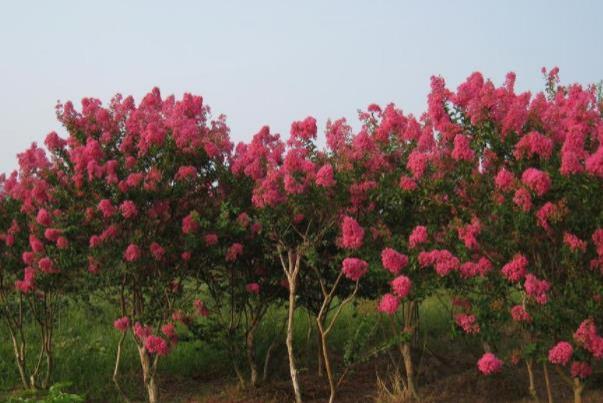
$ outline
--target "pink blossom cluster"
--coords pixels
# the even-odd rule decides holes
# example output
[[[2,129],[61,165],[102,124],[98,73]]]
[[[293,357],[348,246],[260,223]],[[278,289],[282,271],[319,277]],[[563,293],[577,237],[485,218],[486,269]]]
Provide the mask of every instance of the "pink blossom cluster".
[[[383,267],[393,274],[398,274],[408,263],[408,257],[392,248],[385,248],[381,253],[381,259]]]
[[[499,372],[502,368],[504,362],[499,359],[492,353],[487,352],[479,360],[477,364],[478,369],[482,374],[486,375],[490,375]]]
[[[350,249],[359,249],[362,245],[365,231],[354,218],[348,216],[344,216],[342,221],[341,230],[341,234],[340,243],[343,248]]]
[[[343,260],[342,265],[342,271],[345,277],[352,281],[357,281],[365,275],[368,271],[368,263],[363,260],[358,258],[348,257]]]
[[[470,334],[476,334],[480,332],[480,327],[478,323],[475,315],[463,313],[460,313],[455,315],[454,319],[456,323],[465,333]]]
[[[512,260],[503,266],[501,270],[501,274],[509,281],[514,283],[518,282],[525,277],[528,264],[528,261],[526,257],[520,254],[516,254]]]
[[[451,272],[458,269],[460,266],[460,260],[448,250],[436,250],[438,249],[427,252],[419,252],[418,259],[419,265],[423,268],[430,266],[433,266],[436,272],[440,276],[445,276]]]

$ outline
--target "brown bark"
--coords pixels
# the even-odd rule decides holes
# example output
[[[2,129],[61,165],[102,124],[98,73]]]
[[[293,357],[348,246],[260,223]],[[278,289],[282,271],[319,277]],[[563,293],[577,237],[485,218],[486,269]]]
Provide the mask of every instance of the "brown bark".
[[[156,379],[156,372],[157,356],[153,359],[147,352],[144,346],[139,345],[138,348],[143,375],[143,381],[147,395],[149,403],[155,403],[159,402],[159,391]]]
[[[543,369],[545,380],[547,395],[548,403],[553,403],[553,400],[551,387],[547,364],[544,361],[543,365]]]
[[[246,337],[246,343],[247,357],[248,363],[250,370],[250,382],[252,386],[256,387],[258,384],[258,370],[256,361],[255,350],[255,333],[257,326],[256,324],[253,324],[249,330]]]
[[[302,401],[299,383],[293,342],[294,332],[294,324],[296,304],[296,293],[297,281],[300,267],[301,255],[299,249],[287,249],[287,263],[283,255],[283,250],[279,248],[279,254],[283,268],[287,278],[289,290],[289,298],[287,322],[286,337],[286,343],[289,361],[289,365],[291,380],[296,402],[301,403]]]
[[[579,378],[574,378],[573,381],[574,402],[575,403],[582,403],[582,392],[584,387]]]
[[[537,392],[535,384],[535,380],[533,368],[533,359],[530,358],[525,360],[527,370],[528,374],[529,386],[529,391],[530,395],[534,401],[538,403],[539,402],[539,398]]]

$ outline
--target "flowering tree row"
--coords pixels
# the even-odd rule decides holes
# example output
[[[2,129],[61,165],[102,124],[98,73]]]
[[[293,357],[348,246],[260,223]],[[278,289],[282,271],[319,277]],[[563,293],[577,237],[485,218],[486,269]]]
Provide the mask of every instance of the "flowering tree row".
[[[603,203],[603,105],[596,86],[559,85],[557,68],[546,73],[546,91],[534,95],[515,92],[512,72],[499,88],[476,72],[452,92],[439,77],[432,78],[427,110],[421,117],[406,115],[393,105],[371,105],[359,114],[362,127],[355,133],[344,118],[326,123],[326,148],[317,146],[317,122],[311,117],[293,123],[287,141],[264,126],[250,141],[233,147],[224,116],[213,117],[201,97],[163,98],[156,88],[139,102],[117,95],[106,108],[97,99],[84,99],[78,112],[70,102],[59,105],[56,112],[68,135],[48,134],[45,150],[34,145],[19,156],[19,169],[3,180],[0,213],[3,258],[0,273],[1,316],[10,334],[20,378],[25,388],[48,387],[52,375],[54,315],[62,300],[99,293],[120,312],[112,326],[121,333],[112,380],[122,395],[119,373],[122,345],[130,334],[138,349],[143,379],[149,401],[158,402],[157,362],[175,348],[184,329],[203,339],[224,342],[241,383],[257,384],[267,377],[271,348],[260,361],[255,345],[255,333],[270,307],[287,305],[284,327],[291,381],[296,401],[303,401],[293,331],[299,306],[312,313],[319,338],[319,355],[333,401],[347,371],[335,368],[330,357],[329,337],[343,308],[357,298],[375,300],[403,360],[405,393],[410,398],[419,398],[412,352],[418,338],[419,305],[435,293],[450,295],[456,328],[474,338],[485,352],[475,366],[483,375],[493,375],[508,365],[525,361],[532,396],[537,399],[534,366],[542,365],[549,394],[549,367],[554,368],[573,390],[576,402],[603,352]],[[24,327],[32,319],[42,334],[39,352],[31,352]],[[245,355],[247,369],[241,368],[240,356]],[[264,362],[263,379],[259,362]]]

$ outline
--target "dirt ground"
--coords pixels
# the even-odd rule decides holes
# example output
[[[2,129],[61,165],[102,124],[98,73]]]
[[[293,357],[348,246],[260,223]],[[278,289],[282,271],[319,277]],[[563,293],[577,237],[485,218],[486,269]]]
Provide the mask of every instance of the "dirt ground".
[[[484,377],[477,372],[474,362],[469,361],[448,363],[430,356],[421,363],[419,378],[419,391],[422,401],[427,403],[444,402],[490,403],[499,402],[533,402],[528,392],[528,383],[525,366],[506,367],[504,371],[496,376]],[[257,388],[240,388],[233,379],[209,380],[200,376],[184,382],[164,379],[162,383],[162,395],[166,402],[209,403],[243,402],[264,403],[273,402],[277,403],[293,401],[293,397],[290,384],[288,379],[274,380]],[[339,389],[336,401],[345,403],[360,402],[388,402],[405,401],[398,396],[388,396],[379,385],[379,380],[389,383],[386,374],[391,372],[391,364],[385,358],[361,365],[350,373]],[[314,370],[301,373],[301,385],[304,401],[311,402],[326,402],[330,393],[326,378],[317,376]],[[587,386],[583,396],[583,403],[603,403],[603,374],[595,374]],[[550,368],[553,397],[555,402],[573,402],[572,389]],[[535,374],[540,401],[547,401],[544,377],[540,368]]]

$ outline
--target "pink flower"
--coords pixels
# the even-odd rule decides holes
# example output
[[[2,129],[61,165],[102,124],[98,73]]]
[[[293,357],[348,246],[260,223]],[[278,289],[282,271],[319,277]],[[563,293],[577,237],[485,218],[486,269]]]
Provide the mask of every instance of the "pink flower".
[[[401,275],[392,280],[391,285],[394,294],[400,298],[400,299],[404,299],[409,293],[412,286],[412,282],[407,276]]]
[[[206,317],[209,315],[209,311],[202,301],[199,299],[195,299],[193,303],[193,305],[196,311],[199,316]]]
[[[152,255],[155,260],[159,261],[163,259],[165,253],[165,249],[159,244],[156,242],[152,242],[150,245],[150,251]]]
[[[494,354],[490,353],[485,353],[480,359],[477,364],[479,371],[486,375],[490,375],[498,372],[502,369],[503,361],[499,360]]]
[[[148,352],[152,354],[156,354],[159,356],[166,356],[169,352],[169,346],[165,339],[159,336],[149,335],[145,340],[144,347]]]
[[[527,212],[532,208],[532,201],[531,196],[528,190],[524,188],[519,188],[515,193],[513,198],[513,202],[519,207],[520,207],[522,211]]]
[[[592,319],[587,319],[582,322],[576,331],[573,336],[574,340],[592,354],[597,359],[603,359],[603,337],[599,336],[597,333],[596,325]]]
[[[150,336],[152,335],[153,331],[151,327],[144,325],[145,326],[142,325],[138,322],[136,322],[133,327],[133,332],[134,334],[139,340],[144,341]]]
[[[378,310],[389,315],[393,315],[397,310],[399,306],[399,300],[392,294],[388,293],[383,295],[378,306]]]
[[[173,343],[175,343],[178,339],[175,326],[173,323],[165,323],[161,328],[161,332]]]
[[[534,154],[544,160],[548,160],[551,156],[553,149],[553,140],[535,131],[533,131],[522,137],[517,143],[516,142],[514,153],[515,158],[520,159],[524,157],[531,158]]]
[[[342,263],[342,271],[346,278],[353,281],[357,281],[367,273],[368,269],[368,263],[361,259],[350,257],[344,259]]]
[[[599,146],[596,152],[591,155],[586,159],[585,164],[586,170],[587,172],[600,178],[603,178],[603,145],[599,142]]]
[[[548,297],[547,293],[550,288],[550,284],[545,280],[540,280],[530,273],[525,276],[524,288],[527,294],[534,299],[537,303],[542,304],[546,304],[548,301]]]
[[[413,230],[409,237],[409,247],[412,249],[416,248],[419,245],[427,242],[428,238],[428,232],[427,227],[423,226],[416,226]]]
[[[61,231],[57,229],[51,228],[47,228],[44,232],[44,236],[47,240],[51,241],[56,242],[58,238],[61,233]]]
[[[204,235],[204,241],[206,246],[212,246],[217,244],[218,242],[218,238],[217,234],[213,233],[209,233],[209,234]]]
[[[29,238],[29,243],[31,248],[33,252],[38,253],[42,253],[44,250],[44,246],[42,242],[34,235],[30,235]]]
[[[405,191],[412,191],[416,189],[417,188],[417,184],[415,180],[414,179],[407,176],[401,176],[399,183],[400,188]]]
[[[461,134],[457,134],[454,138],[454,147],[452,153],[452,158],[458,161],[472,161],[474,157],[474,153],[470,146],[470,141],[469,137]]]
[[[51,221],[51,216],[47,210],[43,208],[38,211],[36,218],[36,222],[40,225],[46,227],[50,225]]]
[[[24,275],[23,280],[15,280],[15,286],[18,291],[24,294],[27,294],[34,290],[35,286],[35,279],[36,273],[34,269],[30,267],[26,267],[24,270]]]
[[[57,239],[56,243],[58,248],[61,249],[65,249],[68,247],[69,243],[69,242],[65,237],[61,236]]]
[[[317,133],[317,127],[316,120],[312,117],[309,116],[302,121],[297,121],[292,123],[290,133],[293,138],[301,139],[307,141],[311,140],[315,138]]]
[[[25,264],[30,265],[33,263],[35,256],[36,255],[32,252],[30,251],[26,251],[22,253],[22,260]]]
[[[391,248],[385,248],[381,254],[381,260],[384,268],[391,272],[392,274],[396,274],[408,264],[408,257],[402,254]]]
[[[573,251],[579,251],[584,252],[586,251],[587,243],[576,236],[576,235],[566,232],[564,234],[563,240],[566,245]]]
[[[526,270],[528,263],[527,259],[521,254],[517,254],[511,261],[503,266],[501,270],[502,275],[509,281],[514,283],[518,282],[525,276]]]
[[[38,261],[38,265],[42,272],[47,273],[52,273],[56,271],[56,269],[54,268],[52,260],[48,257],[43,257]]]
[[[549,224],[549,219],[554,216],[559,212],[554,204],[550,202],[546,202],[537,212],[536,215],[537,221],[539,226],[543,228],[544,230],[548,231],[552,230]]]
[[[471,315],[460,313],[455,316],[455,321],[458,326],[462,328],[465,333],[470,334],[476,334],[480,332],[480,327],[475,316],[476,315]]]
[[[497,174],[495,178],[495,187],[504,192],[509,191],[513,189],[514,185],[515,178],[513,174],[503,167]]]
[[[115,320],[113,324],[114,328],[122,332],[124,332],[129,328],[130,324],[129,318],[126,316],[123,317]]]
[[[137,215],[138,211],[136,206],[134,202],[129,200],[125,200],[120,206],[120,210],[122,215],[125,219],[129,219],[134,217]]]
[[[190,234],[196,232],[199,228],[199,224],[196,219],[197,215],[198,214],[194,211],[193,211],[183,218],[182,223],[182,232],[185,234]]]
[[[561,341],[551,348],[548,353],[548,360],[553,364],[562,365],[566,365],[570,360],[573,354],[573,348],[569,342]]]
[[[418,258],[419,264],[422,268],[430,266],[433,266],[437,274],[442,277],[459,268],[460,266],[460,260],[447,250],[434,250],[429,252],[423,252],[419,253]]]
[[[364,233],[364,229],[360,226],[356,220],[348,216],[343,216],[342,228],[341,247],[348,249],[357,249],[361,247],[363,242]]]
[[[197,174],[197,169],[193,166],[180,166],[178,170],[175,177],[176,180],[180,181],[194,178]]]
[[[587,362],[575,361],[571,364],[571,368],[570,372],[572,377],[575,378],[587,379],[592,373],[592,368]]]
[[[258,295],[260,292],[260,285],[257,283],[250,283],[246,285],[246,289],[249,293]]]
[[[540,197],[547,193],[550,188],[551,184],[551,180],[548,173],[539,170],[535,168],[529,168],[524,171],[520,180],[538,196]]]
[[[104,199],[100,201],[98,205],[98,209],[100,210],[103,215],[103,217],[107,218],[111,217],[115,213],[115,209],[110,200],[108,199]]]
[[[135,244],[130,244],[126,249],[124,253],[124,259],[129,262],[133,262],[139,259],[141,254],[140,252],[140,248]]]
[[[477,240],[477,236],[481,231],[481,224],[478,218],[474,218],[471,223],[457,229],[459,239],[462,240],[466,248],[471,250],[478,249],[479,245]]]
[[[532,319],[530,314],[526,311],[524,307],[520,305],[516,305],[511,308],[511,315],[513,320],[519,322],[531,322]]]
[[[239,243],[233,243],[229,248],[227,251],[225,258],[227,262],[233,262],[237,260],[243,252],[243,245]]]
[[[413,150],[410,154],[406,165],[407,169],[411,172],[414,179],[417,180],[421,178],[426,170],[429,159],[428,155],[415,150]]]
[[[249,225],[250,219],[247,213],[245,212],[243,212],[238,215],[237,220],[238,224],[242,226],[241,227],[245,228]]]
[[[332,187],[337,182],[334,180],[333,167],[329,164],[324,164],[318,171],[316,175],[316,184],[325,188]]]

